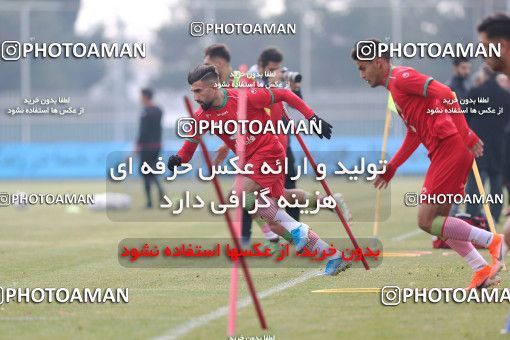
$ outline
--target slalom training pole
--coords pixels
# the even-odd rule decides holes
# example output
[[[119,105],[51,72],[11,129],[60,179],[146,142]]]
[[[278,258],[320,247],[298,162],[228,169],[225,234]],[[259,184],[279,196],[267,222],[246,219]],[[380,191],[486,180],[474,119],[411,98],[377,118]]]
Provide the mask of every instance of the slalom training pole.
[[[391,110],[388,104],[387,107],[385,121],[382,146],[381,153],[381,161],[384,161],[385,159],[387,145],[387,141],[389,133],[389,128],[391,117]],[[377,236],[379,227],[380,210],[381,198],[381,190],[376,190],[376,201],[374,218],[373,233],[374,236]]]
[[[239,258],[248,287],[252,300],[254,304],[261,328],[265,330],[267,326],[263,311],[257,296],[255,288],[246,262],[245,258],[241,256]],[[228,211],[224,214],[228,228],[235,246],[237,249],[241,249],[241,245],[236,235],[232,220]],[[207,148],[199,135],[198,137],[199,142],[207,165],[212,170],[212,163]],[[215,189],[215,191],[221,204],[225,205],[225,200],[218,180],[215,176],[212,181]],[[190,117],[193,117],[193,111],[191,101],[186,95],[184,98],[186,108]]]
[[[350,228],[338,206],[339,205],[335,205],[335,210],[343,225],[355,249],[359,248],[358,242],[356,240]],[[317,165],[314,160],[302,138],[299,134],[295,134],[296,137],[301,147],[313,168],[317,176],[318,174]],[[320,181],[327,195],[332,196],[332,193],[325,179],[320,180]],[[364,266],[366,270],[370,269],[367,261],[365,257],[361,252],[362,256],[361,259]],[[290,119],[284,111],[283,115],[286,119],[290,121]]]
[[[229,296],[229,316],[227,326],[227,335],[231,336],[235,336],[236,316],[236,309],[238,290],[238,263],[237,258],[233,263],[231,270],[231,276]],[[240,89],[238,93],[238,119],[242,121],[246,120],[246,116],[247,96],[245,90]],[[245,145],[242,140],[243,137],[238,130],[236,137],[236,154],[239,158],[239,163],[244,165],[245,159]],[[242,207],[238,206],[235,211],[235,218],[234,225],[235,237],[239,239],[241,232],[243,216]],[[235,181],[234,187],[237,194],[240,195],[243,188],[243,177],[238,174]],[[246,74],[247,67],[246,65],[241,65],[239,71]]]
[[[479,171],[477,165],[476,160],[473,161],[472,169],[478,188],[479,192],[482,197],[485,197],[485,192]],[[496,233],[496,231],[493,218],[488,204],[486,200],[484,200],[483,206],[488,222],[490,231],[493,233]]]

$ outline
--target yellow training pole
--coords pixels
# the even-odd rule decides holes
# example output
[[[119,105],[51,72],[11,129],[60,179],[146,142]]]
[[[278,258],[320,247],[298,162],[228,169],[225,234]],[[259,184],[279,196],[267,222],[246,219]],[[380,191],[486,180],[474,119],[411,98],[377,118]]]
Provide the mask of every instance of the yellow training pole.
[[[387,107],[385,121],[382,146],[381,156],[381,160],[384,161],[386,152],[387,144],[387,140],[389,132],[389,128],[391,116],[391,110],[389,104]],[[373,230],[373,236],[377,236],[378,232],[379,222],[380,210],[381,190],[376,190],[376,199],[375,212]]]
[[[475,177],[479,192],[482,197],[485,197],[485,193],[483,185],[476,162],[474,159],[472,169]],[[496,233],[494,222],[491,213],[489,206],[485,199],[484,200],[483,207],[487,218],[490,230],[492,233]]]

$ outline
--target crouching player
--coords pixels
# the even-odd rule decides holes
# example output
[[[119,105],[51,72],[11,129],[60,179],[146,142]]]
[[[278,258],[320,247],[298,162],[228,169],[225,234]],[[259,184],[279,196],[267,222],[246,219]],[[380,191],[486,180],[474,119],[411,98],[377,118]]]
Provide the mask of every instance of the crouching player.
[[[256,214],[272,226],[274,232],[292,242],[299,253],[306,247],[311,251],[321,253],[329,248],[328,244],[324,241],[306,224],[298,222],[277,205],[277,199],[284,194],[284,174],[262,174],[261,170],[264,162],[274,168],[284,163],[285,151],[275,135],[269,133],[253,135],[248,132],[242,136],[245,147],[245,164],[252,164],[253,175],[242,176],[242,191],[246,193],[246,210],[252,210],[255,204],[256,197],[254,192],[265,188],[269,188],[270,205],[264,208],[259,207]],[[237,120],[238,102],[238,90],[220,88],[216,86],[218,82],[218,74],[215,67],[210,65],[200,65],[188,74],[188,82],[194,95],[194,100],[202,106],[193,114],[198,126],[200,120],[207,120],[215,122],[224,122],[230,120]],[[264,122],[268,119],[264,109],[276,102],[285,101],[301,112],[307,119],[317,121],[322,128],[320,137],[331,138],[331,125],[321,119],[297,96],[289,90],[283,89],[276,89],[254,88],[247,91],[247,119]],[[198,145],[198,139],[187,138],[177,154],[169,157],[168,164],[169,169],[190,161]],[[351,262],[342,261],[341,253],[338,251],[328,258],[324,275],[335,275],[351,266]],[[236,153],[236,139],[226,134],[217,134],[232,151]],[[239,165],[243,168],[244,164]]]
[[[402,145],[387,165],[386,172],[376,178],[374,184],[377,189],[386,188],[399,166],[405,162],[421,143],[426,147],[431,162],[421,192],[429,198],[442,194],[449,195],[464,194],[464,187],[475,156],[479,158],[483,153],[483,143],[468,127],[463,114],[431,114],[429,110],[439,109],[439,111],[454,109],[461,111],[450,88],[435,80],[408,67],[392,66],[389,53],[382,52],[380,41],[374,39],[370,41],[376,46],[377,57],[371,61],[363,60],[363,46],[361,42],[352,52],[352,57],[356,62],[361,76],[371,87],[384,86],[390,91],[399,115],[407,127],[407,133]],[[471,283],[467,289],[474,289],[490,286],[499,282],[497,275],[502,266],[501,248],[502,244],[502,235],[492,233],[475,227],[460,219],[448,215],[451,204],[433,204],[432,199],[427,202],[420,202],[418,213],[418,226],[428,233],[446,239],[447,244],[468,262],[474,273]],[[493,262],[489,266],[471,242],[489,250]]]

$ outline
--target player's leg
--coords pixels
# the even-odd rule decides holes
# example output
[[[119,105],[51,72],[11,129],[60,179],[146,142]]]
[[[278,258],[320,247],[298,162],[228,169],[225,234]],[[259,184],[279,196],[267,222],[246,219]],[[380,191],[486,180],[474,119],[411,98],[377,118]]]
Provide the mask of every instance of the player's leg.
[[[270,225],[260,218],[256,216],[253,220],[260,228],[263,235],[266,241],[264,245],[271,249],[271,253],[274,254],[278,251],[280,238],[279,233],[275,233],[272,229]],[[290,235],[283,227],[280,227],[284,230],[280,233],[286,233]],[[253,216],[245,212],[250,218]]]
[[[333,255],[326,257],[327,261],[326,267],[324,275],[331,276],[337,275],[340,272],[345,270],[351,266],[351,262],[344,261],[341,257],[341,252],[337,250]],[[309,239],[305,247],[313,254],[316,250],[318,254],[322,254],[324,250],[327,252],[330,248],[329,244],[320,238],[320,237],[315,231],[310,229],[308,233],[308,237]],[[282,226],[278,223],[270,223],[269,225],[272,231],[279,235],[289,242],[293,242],[291,234]]]
[[[432,235],[440,236],[457,240],[473,242],[479,246],[491,250],[497,244],[500,248],[502,239],[501,235],[492,233],[483,229],[475,227],[463,220],[455,217],[449,216],[446,217],[442,216],[436,216],[432,221],[429,228]]]
[[[282,235],[290,234],[293,243],[297,251],[300,252],[309,244],[311,237],[319,239],[315,232],[309,233],[309,226],[294,219],[283,209],[278,206],[275,198],[285,194],[284,187],[284,175],[279,175],[271,176],[255,173],[252,178],[244,178],[245,183],[249,183],[244,186],[246,192],[252,192],[262,187],[270,189],[270,194],[275,199],[270,199],[268,208],[257,205],[258,208],[256,214],[269,224],[279,224],[286,230],[279,233]],[[265,155],[261,151],[256,157],[252,157],[250,163],[254,164],[254,169],[259,169],[261,162],[273,163],[282,162],[283,154],[279,155],[272,152]],[[345,264],[336,257],[333,264],[329,263],[334,260],[328,261],[326,273],[332,273],[329,275],[335,275]],[[261,199],[253,194],[251,197],[247,197],[245,209],[252,210],[256,202]],[[320,241],[318,244],[323,245]]]
[[[461,219],[450,216],[439,216],[434,219],[431,228],[432,235],[441,236],[447,239],[447,243],[467,261],[475,273],[468,289],[472,289],[491,285],[499,282],[499,278],[496,275],[503,265],[502,258],[502,239],[501,235],[492,233],[474,226]],[[488,249],[491,254],[492,260],[491,265],[488,265],[485,260],[472,243]]]
[[[275,199],[268,199],[269,207],[258,207],[256,214],[270,225],[280,225],[284,230],[280,229],[278,233],[287,239],[291,239],[297,251],[300,252],[306,247],[312,251],[329,249],[329,245],[325,242],[313,231],[305,224],[295,220],[283,209],[279,208]],[[326,266],[325,275],[335,275],[349,267],[351,264],[342,260],[338,251],[329,258]],[[249,178],[244,178],[243,188],[252,195],[246,194],[246,210],[253,210],[256,200],[260,199],[253,194],[253,191],[257,190],[261,187],[255,181]],[[281,183],[281,194],[283,194],[283,183]]]
[[[251,224],[254,219],[262,229],[265,224],[264,220],[259,217],[255,217],[247,212],[252,209],[252,207],[255,203],[254,194],[249,195],[248,193],[253,193],[254,191],[258,191],[262,188],[257,182],[250,178],[243,176],[241,178],[241,185],[242,189],[246,194],[247,199],[249,206],[250,204],[250,209],[245,209],[243,215],[243,230],[244,228],[244,220],[245,214],[247,217],[246,222],[250,224],[250,230],[249,232],[251,236]],[[266,239],[273,239],[279,236],[266,228],[267,233],[264,234],[265,237],[267,235]]]
[[[295,246],[298,251],[302,250],[308,241],[308,231],[309,227],[305,224],[299,222],[294,219],[283,209],[278,206],[276,200],[268,197],[269,206],[265,207],[258,206],[257,210],[255,215],[261,217],[265,222],[272,223],[280,223],[292,236]],[[257,200],[261,204],[266,203],[252,192],[262,189],[260,185],[252,179],[244,176],[242,176],[242,189],[246,194],[246,204],[245,209],[249,211],[254,209]],[[281,192],[283,192],[283,182],[282,185]]]
[[[323,203],[323,200],[328,196],[315,193],[312,194],[303,190],[304,189],[297,188],[295,189],[285,189],[284,196],[287,201],[292,202],[296,199],[298,203],[302,204],[308,201],[309,203],[308,208],[313,209],[317,208],[318,204]],[[343,215],[347,222],[352,221],[352,215],[347,205],[343,196],[339,193],[335,193],[333,196]]]
[[[242,228],[241,232],[242,240],[243,244],[247,245],[250,241],[252,232],[252,221],[253,223],[252,217],[247,211],[243,209],[242,216]]]
[[[473,245],[472,242],[456,240],[449,238],[445,239],[445,241],[451,248],[467,261],[471,268],[475,272],[481,269],[487,265],[486,261],[476,249]],[[444,217],[449,216],[453,215],[448,211],[452,209],[446,204],[439,208],[439,215]]]
[[[493,198],[500,196],[502,196],[503,190],[502,175],[500,171],[493,168],[489,173],[490,187],[490,193]],[[503,205],[499,203],[494,203],[490,205],[490,210],[495,223],[499,224],[502,209]]]
[[[505,259],[509,249],[510,249],[510,218],[508,218],[505,224],[504,229],[504,241],[502,249],[502,256],[503,260]]]
[[[472,197],[472,196],[477,194],[478,193],[478,189],[475,178],[472,172],[471,174],[470,172],[466,186],[466,194]],[[469,214],[473,217],[481,216],[480,215],[481,211],[480,209],[480,205],[477,203],[468,203],[470,202],[466,203],[466,208],[465,212]],[[484,183],[483,179],[481,183]]]
[[[250,215],[246,209],[243,209],[242,216],[242,226],[241,233],[243,244],[248,244],[250,240],[251,236],[252,215]],[[255,191],[260,189],[260,185],[254,181],[244,176],[240,178],[241,184],[241,190],[247,193]],[[235,186],[230,192],[236,190]]]
[[[487,245],[488,239],[481,239],[482,235],[492,238],[492,234],[487,232],[479,234],[475,231],[470,239],[469,235],[475,229],[482,230],[473,226],[462,220],[448,215],[450,209],[449,205],[443,205],[423,204],[419,206],[418,219],[418,224],[421,229],[431,234],[446,240],[446,243],[464,259],[470,266],[474,272],[474,276],[468,289],[477,288],[494,284],[497,280],[491,279],[491,268],[482,256],[476,249],[470,241],[477,239]]]
[[[353,264],[349,261],[344,261],[341,256],[341,253],[337,248],[334,254],[327,257],[327,261],[324,273],[323,274],[327,276],[334,276],[343,271],[349,268]],[[311,230],[309,232],[309,240],[306,246],[309,251],[313,253],[317,250],[317,254],[322,254],[330,249],[330,245],[322,239],[320,237],[315,231]]]
[[[474,243],[489,250],[492,258],[491,265],[484,266],[481,270],[476,271],[470,287],[477,287],[480,282],[484,283],[484,277],[489,281],[495,278],[502,265],[501,256],[502,235],[494,234],[485,230],[475,227],[463,220],[452,216],[445,216],[445,212],[449,207],[438,208],[437,215],[433,213],[434,208],[424,205],[420,207],[420,214],[419,225],[427,230],[433,235],[447,239]],[[455,195],[464,193],[465,184],[472,167],[474,156],[465,146],[459,135],[455,135],[443,140],[432,156],[431,163],[425,179],[422,191],[432,198],[436,195]],[[478,252],[466,244],[471,255],[477,259],[464,257],[468,262],[473,263],[473,269],[477,269],[483,258]],[[467,248],[458,250],[460,255],[466,254]]]
[[[146,204],[145,208],[152,208],[151,186],[151,177],[153,176],[152,172],[147,174],[142,174],[145,194],[146,196]],[[147,150],[141,150],[140,155],[140,162],[142,163],[147,161],[148,165],[154,168],[155,164],[154,162],[153,164],[153,158],[151,154],[151,151]]]
[[[155,176],[152,176],[152,180],[155,184],[158,191],[158,196],[160,203],[161,201],[165,195],[165,192],[160,181],[158,176],[157,175],[153,175]]]
[[[158,195],[159,201],[161,201],[165,195],[165,192],[160,181],[158,176],[157,175],[153,175],[151,180],[154,182],[158,191]]]
[[[259,214],[271,225],[279,224],[287,230],[279,233],[285,238],[288,239],[292,238],[292,242],[293,242],[297,251],[301,251],[305,247],[313,251],[316,250],[329,248],[328,244],[319,238],[319,237],[315,232],[311,231],[307,225],[303,223],[299,224],[297,221],[287,214],[285,210],[280,209],[274,216],[274,218],[264,218],[263,214]],[[285,194],[284,185],[284,176],[276,176],[272,178],[266,176],[264,177],[260,177],[256,176],[257,181],[266,182],[264,187],[269,187],[273,197],[279,197]],[[326,266],[325,275],[335,275],[349,267],[351,264],[342,260],[338,251],[329,258]],[[286,224],[290,222],[294,229],[290,230]],[[295,227],[298,223],[300,227]],[[289,232],[291,237],[288,236]]]
[[[288,173],[285,174],[284,187],[286,189],[294,189],[297,187],[296,182],[298,181],[291,179],[296,177],[295,159],[289,143],[288,136],[284,135],[286,139],[286,143],[287,147],[283,143],[282,145],[286,151],[286,155],[288,163]],[[289,207],[285,209],[296,221],[300,221],[300,209],[296,207]]]
[[[302,250],[308,241],[308,226],[297,221],[293,218],[283,209],[279,207],[275,198],[280,197],[284,192],[284,174],[263,174],[261,171],[264,163],[271,166],[275,166],[284,162],[285,153],[283,147],[279,144],[263,149],[261,149],[246,162],[253,165],[254,174],[249,176],[243,176],[243,191],[251,195],[246,194],[245,210],[251,211],[256,205],[257,209],[255,216],[261,217],[267,223],[278,222],[289,232],[291,233],[295,247],[298,251]],[[261,188],[268,188],[270,192],[267,201],[262,199],[253,193],[255,190],[260,191]],[[264,205],[269,202],[269,206],[265,207],[258,205],[259,201]]]
[[[263,225],[268,226],[271,231],[272,232],[283,238],[290,243],[292,243],[293,242],[291,234],[279,223],[273,222],[269,223]]]
[[[155,173],[150,180],[155,183],[156,187],[158,191],[158,200],[160,203],[165,194],[164,190],[158,176]],[[156,165],[159,160],[160,150],[156,149],[151,151],[151,160],[153,165],[156,166]]]
[[[144,190],[146,195],[146,208],[152,208],[151,188],[151,176],[152,178],[153,174],[145,174],[147,175],[143,175],[144,186]]]

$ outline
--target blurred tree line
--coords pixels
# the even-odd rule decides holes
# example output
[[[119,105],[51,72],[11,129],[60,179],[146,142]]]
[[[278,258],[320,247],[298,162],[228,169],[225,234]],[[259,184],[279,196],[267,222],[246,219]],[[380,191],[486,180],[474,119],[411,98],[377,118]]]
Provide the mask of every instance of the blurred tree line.
[[[390,1],[362,0],[357,1],[333,0],[285,1],[285,10],[279,15],[263,18],[260,14],[260,2],[256,0],[243,2],[228,0],[180,1],[168,10],[186,13],[178,20],[172,20],[158,31],[155,42],[149,51],[149,61],[158,63],[159,73],[152,82],[154,86],[180,89],[185,88],[187,71],[203,60],[203,50],[207,45],[217,42],[227,43],[231,49],[233,67],[244,63],[250,66],[256,63],[259,54],[266,46],[277,46],[284,52],[284,65],[294,71],[304,72],[302,57],[310,55],[309,72],[302,75],[310,81],[311,88],[345,88],[362,86],[358,73],[349,55],[356,41],[374,36],[383,40],[407,42],[476,42],[476,24],[486,13],[488,7],[482,2],[471,0],[444,1],[440,0],[423,0],[419,2],[400,1],[403,7],[397,12],[392,11]],[[59,58],[55,60],[43,59],[31,60],[31,90],[86,90],[102,79],[107,66],[104,60]],[[80,0],[59,0],[63,10],[55,11],[34,10],[30,12],[29,42],[70,42],[99,43],[105,41],[101,28],[90,38],[78,36],[74,33],[74,25],[78,15]],[[212,35],[201,37],[192,37],[189,32],[189,23],[195,21],[211,22],[210,15],[214,15],[214,21],[220,23],[295,23],[297,31],[296,35],[260,36]],[[448,80],[451,74],[451,59],[422,59],[416,58],[399,60],[394,63],[415,67],[439,80]],[[0,8],[0,40],[21,40],[21,17],[19,11]],[[20,62],[1,61],[0,68],[3,80],[0,84],[0,91],[17,92],[20,87]],[[505,10],[506,1],[492,2],[491,10]],[[11,1],[21,5],[29,0]],[[128,71],[127,78],[134,76]]]
[[[192,37],[189,33],[189,23],[195,21],[210,21],[211,10],[204,6],[194,6],[192,2],[183,5],[190,14],[189,20],[182,23],[171,23],[160,30],[158,34],[157,53],[161,59],[162,65],[160,74],[156,81],[157,85],[178,88],[186,86],[186,72],[202,61],[204,48],[211,43],[219,42],[228,44],[231,50],[233,67],[237,67],[243,63],[250,65],[255,64],[260,53],[266,46],[277,46],[284,52],[284,65],[295,71],[301,71],[302,35],[308,30],[310,46],[310,74],[303,75],[311,80],[311,88],[329,87],[338,88],[363,86],[350,55],[356,41],[374,37],[382,40],[404,42],[415,42],[462,43],[477,42],[476,25],[488,11],[505,11],[507,2],[495,2],[489,7],[483,1],[471,0],[443,1],[439,0],[424,0],[419,2],[399,1],[402,5],[399,11],[393,12],[390,1],[361,0],[357,1],[334,1],[312,0],[308,1],[308,7],[303,5],[305,1],[285,1],[286,10],[280,15],[264,19],[258,16],[258,2],[254,0],[243,4],[243,8],[228,8],[225,4],[229,1],[208,1],[209,7],[218,4],[214,11],[215,23],[295,23],[297,28],[296,36],[260,36],[212,35],[201,37]],[[449,80],[451,73],[451,58],[421,58],[393,60],[395,64],[415,67],[443,81]],[[474,60],[475,68],[482,60]]]
[[[80,90],[87,89],[101,78],[104,71],[104,64],[102,60],[65,58],[51,59],[31,59],[31,91],[36,91],[56,89],[61,90]],[[29,42],[35,43],[68,42],[98,43],[102,41],[102,32],[98,31],[91,38],[78,37],[74,32],[74,26],[78,13],[80,0],[60,0],[61,7],[59,11],[34,9],[29,12]],[[0,8],[0,41],[12,40],[24,42],[21,35],[22,27],[21,11]],[[0,91],[18,92],[20,88],[20,73],[21,63],[13,61],[1,61],[0,70],[3,80],[0,84]],[[29,0],[20,0],[15,2],[20,8]]]

